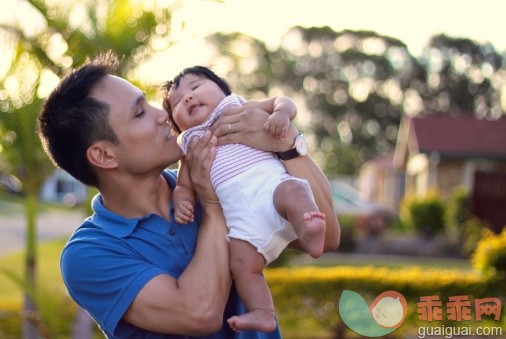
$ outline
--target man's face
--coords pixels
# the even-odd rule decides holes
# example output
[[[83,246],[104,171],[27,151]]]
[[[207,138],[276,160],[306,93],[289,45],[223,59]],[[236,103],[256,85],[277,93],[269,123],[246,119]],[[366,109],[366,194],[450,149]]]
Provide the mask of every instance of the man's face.
[[[178,87],[170,89],[170,96],[169,100],[173,118],[176,123],[183,132],[191,127],[201,124],[208,119],[220,102],[225,98],[225,94],[216,83],[202,76],[188,74],[181,79]]]
[[[108,104],[110,108],[110,112],[108,120],[112,129],[118,137],[119,144],[114,146],[116,158],[121,169],[133,174],[143,174],[147,171],[154,170],[158,171],[178,161],[182,156],[181,150],[177,145],[175,136],[171,134],[171,130],[168,120],[167,112],[150,105],[146,100],[143,92],[124,79],[109,74],[103,81],[103,85],[98,86],[94,92],[93,97]]]

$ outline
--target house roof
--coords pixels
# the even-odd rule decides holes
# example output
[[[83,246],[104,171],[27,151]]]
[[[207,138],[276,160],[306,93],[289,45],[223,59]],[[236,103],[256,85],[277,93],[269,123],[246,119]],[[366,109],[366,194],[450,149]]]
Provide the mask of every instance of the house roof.
[[[506,118],[495,120],[478,119],[471,117],[461,117],[457,118],[448,116],[436,115],[430,115],[425,117],[419,117],[409,118],[409,128],[408,141],[411,152],[415,151],[422,153],[438,152],[442,155],[460,157],[504,158],[506,158]]]
[[[404,118],[399,131],[394,160],[395,166],[402,166],[410,154],[437,152],[441,156],[460,158],[506,159],[506,117],[496,120],[477,119],[472,117],[453,117],[445,115],[434,115],[428,115],[408,118]]]

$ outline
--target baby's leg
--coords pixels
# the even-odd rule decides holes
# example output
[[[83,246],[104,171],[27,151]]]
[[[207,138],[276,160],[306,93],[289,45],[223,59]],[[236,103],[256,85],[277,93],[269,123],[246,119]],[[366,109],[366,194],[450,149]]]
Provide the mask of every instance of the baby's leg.
[[[299,238],[299,241],[303,249],[314,258],[318,258],[322,255],[326,228],[325,219],[325,215],[319,211],[317,206],[313,199],[308,187],[299,181],[288,179],[279,184],[274,193],[274,204],[279,214],[289,220]]]
[[[266,332],[270,332],[276,329],[276,318],[272,298],[267,284],[262,274],[265,263],[263,256],[250,244],[241,240],[232,238],[230,241],[230,267],[236,286],[239,295],[247,308],[248,313],[232,317],[227,320],[231,328],[236,331],[245,330],[252,330]]]

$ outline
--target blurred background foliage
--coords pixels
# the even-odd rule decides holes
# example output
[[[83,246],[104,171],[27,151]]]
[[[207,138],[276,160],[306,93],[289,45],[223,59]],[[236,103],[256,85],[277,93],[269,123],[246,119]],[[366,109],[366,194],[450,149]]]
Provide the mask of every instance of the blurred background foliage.
[[[425,114],[473,115],[479,118],[498,119],[506,112],[505,101],[506,71],[504,67],[504,57],[488,44],[482,45],[465,38],[455,38],[440,34],[432,38],[419,58],[412,57],[403,41],[369,31],[334,31],[328,27],[293,27],[282,39],[279,49],[271,51],[262,42],[238,33],[225,35],[218,33],[209,38],[221,65],[226,61],[228,65],[226,75],[236,90],[247,97],[265,96],[283,93],[298,100],[300,113],[301,128],[313,137],[314,156],[329,176],[344,174],[354,174],[363,163],[377,155],[388,153],[394,149],[401,117]]]
[[[119,0],[49,1],[27,0],[16,5],[26,7],[30,20],[10,21],[0,25],[1,62],[7,65],[4,72],[0,74],[0,176],[12,175],[20,180],[25,198],[26,232],[26,244],[24,280],[27,292],[37,289],[36,221],[38,194],[44,181],[55,168],[44,154],[36,133],[36,117],[46,96],[64,74],[98,52],[111,49],[124,59],[121,75],[126,76],[129,70],[153,53],[170,45],[170,29],[172,9],[168,3]],[[25,321],[23,334],[24,338],[36,338],[38,330],[33,322]],[[26,293],[24,308],[26,314],[32,314],[37,308],[30,293]]]
[[[272,51],[263,41],[238,33],[226,34],[216,33],[206,38],[211,55],[208,66],[219,65],[221,75],[230,82],[234,90],[247,98],[255,98],[281,94],[293,97],[299,104],[298,126],[313,139],[314,157],[330,177],[342,174],[354,174],[363,163],[373,157],[394,150],[401,117],[425,114],[473,115],[480,118],[497,119],[506,111],[506,74],[503,55],[497,52],[492,45],[479,43],[462,37],[455,38],[440,34],[432,37],[419,58],[412,56],[402,41],[370,31],[334,31],[328,27],[297,27],[289,30],[282,38],[278,47]],[[21,167],[38,165],[38,179],[29,185],[36,185],[50,169],[33,136],[35,116],[44,98],[62,75],[98,52],[111,49],[124,58],[122,74],[147,91],[152,100],[156,100],[156,86],[144,83],[138,69],[155,55],[173,46],[172,32],[176,24],[170,21],[180,2],[118,0],[114,1],[89,0],[83,1],[19,1],[35,8],[40,16],[40,29],[33,33],[24,22],[1,24],[3,64],[7,57],[9,66],[0,76],[1,116],[0,120],[1,168],[20,176],[30,174]],[[34,155],[19,152],[24,141]],[[23,134],[21,128],[24,124],[27,132]]]

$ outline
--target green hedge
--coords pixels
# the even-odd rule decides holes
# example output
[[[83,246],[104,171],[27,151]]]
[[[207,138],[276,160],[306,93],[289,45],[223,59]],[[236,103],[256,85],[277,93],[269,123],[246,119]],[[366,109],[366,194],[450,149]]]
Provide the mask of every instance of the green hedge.
[[[497,235],[489,231],[479,242],[472,259],[474,267],[486,275],[494,275],[498,274],[503,275],[506,273],[506,227],[501,234]]]
[[[402,293],[408,302],[408,316],[405,322],[394,334],[413,333],[415,327],[420,325],[417,316],[417,303],[421,296],[438,295],[444,304],[450,296],[467,295],[471,298],[500,297],[505,305],[505,293],[506,231],[499,235],[488,234],[479,242],[473,260],[475,270],[424,269],[415,267],[398,269],[393,268],[340,266],[336,267],[323,267],[269,268],[264,272],[272,292],[281,328],[284,338],[330,338],[334,333],[346,330],[340,320],[338,308],[339,298],[343,290],[352,290],[362,295],[369,304],[381,292],[392,290]],[[41,254],[40,291],[41,319],[45,330],[56,338],[69,338],[76,305],[68,297],[60,280],[57,264],[58,250],[62,245],[57,243],[51,247],[45,247]],[[21,298],[9,299],[0,297],[0,338],[21,338]],[[8,262],[15,267],[19,267],[20,257],[9,256]],[[506,333],[506,317],[503,313],[500,324]],[[3,286],[4,291],[10,288],[4,281]]]
[[[369,303],[382,292],[393,289],[404,295],[408,302],[408,316],[405,322],[394,334],[413,332],[413,328],[418,325],[416,302],[423,296],[439,295],[443,303],[448,300],[448,296],[467,295],[471,298],[497,297],[496,284],[489,285],[490,279],[476,271],[411,268],[398,269],[371,267],[339,267],[326,268],[316,267],[282,268],[268,268],[265,274],[272,292],[281,328],[284,338],[330,338],[334,332],[346,330],[340,320],[338,308],[339,298],[343,290],[352,290],[361,294]],[[50,296],[52,306],[45,308],[43,319],[56,338],[68,338],[72,320],[75,310],[74,305],[62,292],[61,296]],[[21,329],[21,303],[17,304],[0,302],[0,338],[19,338]],[[58,324],[53,323],[58,318]],[[504,315],[502,324],[504,328]]]
[[[403,325],[394,333],[413,332],[415,327],[419,325],[417,309],[416,304],[422,296],[438,295],[444,304],[450,296],[468,295],[471,301],[475,298],[494,297],[498,296],[494,286],[478,272],[472,271],[427,269],[415,268],[397,269],[370,267],[339,267],[331,268],[305,267],[303,268],[275,268],[266,270],[266,277],[272,292],[282,331],[285,338],[326,338],[346,330],[340,320],[338,308],[339,298],[343,290],[352,290],[362,295],[369,304],[376,296],[385,291],[392,290],[402,293],[408,302],[408,315]]]

